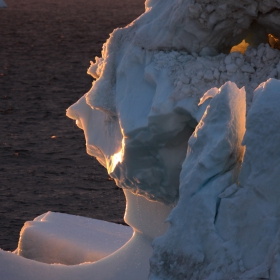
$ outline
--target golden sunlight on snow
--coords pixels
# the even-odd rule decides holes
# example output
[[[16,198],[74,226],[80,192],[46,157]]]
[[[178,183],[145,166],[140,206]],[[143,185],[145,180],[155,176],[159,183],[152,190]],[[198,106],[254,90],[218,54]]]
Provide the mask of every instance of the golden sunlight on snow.
[[[279,39],[275,37],[271,34],[268,34],[268,41],[270,46],[275,49],[280,49],[280,44]]]
[[[244,40],[239,44],[237,45],[232,47],[230,51],[230,53],[235,52],[239,52],[243,54],[244,54],[247,49],[249,45],[249,44],[244,41],[246,40]]]
[[[123,137],[122,142],[122,146],[121,150],[117,153],[116,153],[110,157],[111,162],[110,163],[109,167],[107,169],[109,174],[114,171],[114,170],[116,166],[120,161],[120,163],[122,162],[125,148],[125,138],[127,137]],[[124,136],[123,129],[120,129],[122,130],[122,133]]]
[[[111,164],[108,170],[109,174],[114,171],[114,170],[116,166],[119,162],[122,162],[122,149],[121,151],[117,153],[112,156],[111,157]]]

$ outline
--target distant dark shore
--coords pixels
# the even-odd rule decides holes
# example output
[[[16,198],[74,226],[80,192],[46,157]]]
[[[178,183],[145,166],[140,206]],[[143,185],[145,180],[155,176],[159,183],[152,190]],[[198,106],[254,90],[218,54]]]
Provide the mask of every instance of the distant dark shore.
[[[0,10],[0,172],[0,248],[13,251],[17,246],[20,230],[25,221],[32,220],[37,216],[48,211],[67,213],[122,223],[125,206],[124,194],[108,176],[106,170],[93,158],[86,154],[83,132],[73,122],[65,116],[65,110],[90,89],[92,80],[86,73],[90,61],[100,54],[102,46],[109,34],[114,28],[124,26],[141,14],[144,10],[144,0],[38,0],[5,0],[8,8]]]

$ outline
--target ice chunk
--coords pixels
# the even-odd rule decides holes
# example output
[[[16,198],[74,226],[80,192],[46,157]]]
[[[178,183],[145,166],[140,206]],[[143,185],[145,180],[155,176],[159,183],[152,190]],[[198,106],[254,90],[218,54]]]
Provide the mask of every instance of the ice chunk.
[[[154,254],[151,260],[151,279],[206,279],[211,274],[213,279],[226,279],[220,277],[218,269],[222,263],[226,264],[228,260],[226,252],[222,247],[222,240],[215,229],[215,221],[220,202],[219,195],[228,187],[237,181],[237,174],[243,155],[244,148],[240,145],[245,131],[245,117],[246,105],[244,88],[238,89],[234,83],[228,82],[219,89],[219,93],[215,95],[208,106],[206,111],[190,139],[187,155],[180,176],[180,196],[178,204],[171,213],[168,219],[170,226],[166,234],[162,237],[157,238],[154,242]]]
[[[272,267],[277,266],[277,262],[273,263],[272,259],[277,257],[278,252],[268,249],[279,247],[279,237],[277,237],[280,224],[279,216],[280,178],[280,133],[280,113],[279,109],[280,101],[280,80],[271,79],[266,82],[261,84],[256,90],[253,104],[248,114],[246,125],[247,130],[243,142],[246,147],[246,151],[239,178],[240,189],[233,195],[227,198],[222,198],[216,224],[218,232],[225,241],[230,241],[234,242],[234,246],[230,250],[239,251],[239,262],[242,261],[245,270],[253,269],[269,259]],[[266,254],[270,254],[269,258],[265,259]],[[271,267],[266,266],[267,273]],[[277,277],[269,279],[279,279]]]
[[[214,98],[219,92],[218,88],[212,88],[206,92],[200,100],[199,104],[197,105],[199,106],[203,104],[206,100],[210,98]]]
[[[125,244],[132,236],[133,231],[130,227],[93,219],[65,214],[48,212],[36,218],[31,222],[26,222],[21,231],[19,245],[16,252],[20,256],[41,262],[48,263],[58,263],[70,265],[88,262],[93,262],[103,258],[113,253]]]

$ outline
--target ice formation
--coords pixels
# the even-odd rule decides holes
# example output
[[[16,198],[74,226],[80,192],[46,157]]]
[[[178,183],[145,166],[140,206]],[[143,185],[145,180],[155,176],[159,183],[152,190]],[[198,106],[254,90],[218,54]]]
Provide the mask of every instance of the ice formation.
[[[239,217],[242,207],[237,211],[234,204],[230,213],[224,201],[242,187],[242,176],[246,161],[242,164],[244,148],[241,144],[245,130],[245,115],[251,107],[255,89],[269,79],[280,78],[280,54],[278,47],[279,26],[276,15],[280,4],[271,1],[263,2],[215,1],[146,1],[146,13],[126,28],[115,30],[103,48],[102,58],[97,58],[88,71],[96,80],[92,88],[83,98],[86,110],[103,112],[107,122],[119,128],[115,149],[117,153],[108,154],[104,145],[94,144],[107,159],[105,166],[118,185],[135,193],[166,204],[177,205],[168,219],[171,224],[166,234],[154,241],[154,254],[151,260],[151,279],[233,279],[261,264],[247,265],[248,259],[257,257],[263,261],[267,253],[263,248],[272,244],[275,233],[260,234],[258,238],[269,239],[259,250],[257,244],[251,252],[246,245],[235,244],[238,234],[234,235],[231,226],[238,230],[238,218],[233,226],[233,216]],[[229,50],[245,39],[249,46],[243,54]],[[267,88],[277,88],[274,80],[268,80]],[[85,119],[76,111],[75,119],[80,122]],[[78,105],[72,105],[67,114],[71,117],[72,110]],[[248,236],[255,236],[253,227],[249,230]],[[94,142],[87,138],[87,147]],[[111,169],[111,165],[117,156],[118,160]],[[257,203],[251,195],[252,204]],[[277,228],[274,222],[269,227]],[[265,275],[270,275],[268,267]],[[108,125],[104,123],[104,131]]]
[[[280,81],[271,79],[261,84],[255,91],[253,104],[247,116],[245,138],[242,137],[245,128],[244,123],[244,99],[241,92],[240,97],[236,95],[237,102],[223,102],[224,106],[231,106],[227,109],[228,117],[222,116],[223,106],[216,108],[216,112],[210,111],[214,101],[222,98],[223,91],[213,99],[209,106],[206,117],[202,119],[203,126],[198,125],[198,132],[191,137],[189,141],[191,148],[188,152],[181,174],[180,195],[179,202],[169,217],[170,227],[166,234],[155,241],[154,246],[154,254],[151,260],[151,279],[280,279],[279,248],[279,179],[280,153],[279,144],[280,112],[278,108],[280,101]],[[225,130],[230,130],[220,143],[219,153],[208,149],[210,155],[203,149],[225,133],[207,134],[207,127],[220,126]],[[242,139],[247,151],[237,180],[235,171],[242,154],[240,139]],[[220,114],[220,117],[207,120],[208,114]],[[199,172],[200,176],[193,172],[193,168]],[[210,171],[215,173],[205,178]],[[237,90],[233,88],[228,92],[232,93]],[[219,169],[215,168],[217,163],[221,165]],[[215,149],[219,146],[210,144]],[[231,153],[232,148],[236,150]]]
[[[197,106],[204,93],[212,88],[221,86],[228,80],[235,82],[239,88],[245,85],[247,96],[247,103],[250,107],[253,91],[262,81],[280,76],[280,68],[278,64],[280,60],[280,54],[277,49],[273,49],[267,44],[262,43],[255,49],[250,47],[244,55],[236,52],[214,56],[201,56],[195,53],[190,54],[183,51],[151,51],[131,47],[122,57],[116,71],[116,81],[113,87],[115,91],[113,99],[98,91],[103,85],[101,77],[94,83],[92,89],[67,111],[68,116],[77,120],[78,125],[85,130],[88,153],[98,158],[100,162],[104,165],[120,187],[127,188],[140,195],[144,195],[150,199],[173,204],[178,198],[179,173],[188,146],[187,141],[199,121],[201,109]],[[104,60],[97,58],[96,63],[90,67],[89,72],[93,77],[98,77],[102,71],[106,77],[106,67]],[[100,118],[99,129],[104,122],[108,122],[97,136],[94,130],[88,129],[95,118]],[[103,104],[95,107],[95,97]],[[112,103],[117,109],[118,118],[113,111]],[[129,55],[135,57],[135,61],[125,57]],[[99,138],[106,138],[102,144]],[[90,105],[101,110],[91,109]],[[108,99],[112,104],[108,106]],[[92,117],[85,117],[86,113]],[[135,79],[136,75],[140,79]]]
[[[269,17],[263,16],[277,6],[269,2],[265,4],[249,1],[241,4],[237,1],[229,1],[225,4],[221,2],[199,1],[169,1],[146,1],[146,12],[126,28],[114,30],[104,47],[101,58],[97,58],[88,71],[96,80],[91,89],[79,102],[84,104],[84,109],[94,116],[99,109],[99,114],[108,124],[103,126],[110,134],[111,145],[96,143],[97,139],[86,130],[87,145],[89,153],[97,157],[120,187],[126,188],[151,200],[161,201],[168,204],[176,203],[178,197],[179,175],[188,145],[187,141],[200,120],[202,109],[198,107],[199,101],[206,91],[214,87],[220,87],[229,80],[236,83],[238,87],[246,86],[247,105],[249,109],[254,89],[269,78],[278,78],[280,71],[279,63],[280,57],[279,51],[270,47],[268,43],[268,33],[274,31],[275,36],[279,33],[277,27],[270,28]],[[96,117],[84,117],[84,112],[77,113],[78,104],[68,110],[68,116],[75,119],[80,123],[85,122],[84,128]],[[217,53],[222,50],[228,52],[233,45],[245,39],[251,44],[243,56],[240,52],[225,53]],[[258,17],[259,11],[263,15]],[[109,125],[115,128],[108,129]]]
[[[118,186],[123,188],[127,198],[126,220],[134,229],[133,238],[122,248],[108,257],[88,266],[62,268],[57,266],[49,268],[52,272],[57,271],[64,277],[54,279],[70,279],[69,275],[76,277],[81,273],[86,280],[91,272],[98,279],[148,279],[179,279],[211,280],[240,279],[280,279],[279,248],[279,197],[278,192],[280,160],[279,138],[280,72],[280,13],[280,2],[275,0],[262,1],[160,0],[147,0],[145,13],[125,28],[115,30],[103,47],[102,56],[91,63],[88,73],[95,78],[91,90],[67,110],[67,116],[75,120],[77,124],[85,133],[87,152],[97,158],[115,180]],[[4,260],[6,273],[16,259],[0,252],[0,260]],[[40,280],[48,268],[33,264],[36,270],[40,270]],[[167,220],[171,224],[165,233],[168,224],[163,225],[163,220],[175,206]]]

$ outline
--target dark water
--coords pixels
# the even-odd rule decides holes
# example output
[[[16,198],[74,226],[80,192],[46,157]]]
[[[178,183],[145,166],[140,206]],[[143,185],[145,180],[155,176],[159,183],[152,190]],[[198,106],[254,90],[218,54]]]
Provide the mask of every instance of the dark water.
[[[100,54],[103,42],[107,39],[109,33],[116,27],[126,25],[144,11],[144,0],[101,0],[97,1],[73,0],[62,1],[52,0],[5,0],[9,8],[0,10],[0,248],[13,251],[17,245],[20,230],[24,223],[47,211],[54,211],[96,218],[123,224],[125,202],[122,190],[116,187],[104,168],[93,158],[86,154],[83,132],[65,115],[65,109],[90,89],[92,79],[85,74],[90,61]]]

